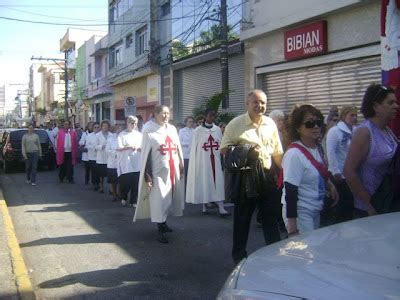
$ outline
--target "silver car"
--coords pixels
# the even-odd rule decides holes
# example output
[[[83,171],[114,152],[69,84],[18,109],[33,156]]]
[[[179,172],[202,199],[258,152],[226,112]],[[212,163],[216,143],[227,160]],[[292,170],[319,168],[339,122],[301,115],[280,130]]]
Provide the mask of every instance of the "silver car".
[[[400,299],[400,213],[390,213],[346,222],[323,228],[304,235],[299,235],[262,248],[252,254],[238,265],[231,274],[216,299],[333,299],[337,300],[352,299]]]

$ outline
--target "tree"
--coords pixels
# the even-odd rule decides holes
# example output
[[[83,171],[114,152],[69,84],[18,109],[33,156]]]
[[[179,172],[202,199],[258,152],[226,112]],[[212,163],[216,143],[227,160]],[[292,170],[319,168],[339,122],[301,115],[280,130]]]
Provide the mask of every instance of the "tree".
[[[214,109],[217,113],[216,119],[216,123],[219,124],[220,122],[229,123],[229,121],[233,119],[236,115],[232,113],[227,112],[225,113],[219,112],[219,108],[221,104],[223,98],[223,94],[221,93],[216,93],[210,97],[203,103],[198,107],[196,107],[192,110],[193,116],[197,116],[203,114],[206,108],[210,108]]]
[[[193,46],[193,52],[197,52],[210,48],[216,47],[220,45],[221,27],[219,24],[215,24],[211,26],[211,28],[207,31],[202,31],[200,34],[200,39],[196,40]],[[238,40],[239,36],[234,32],[233,31],[233,27],[230,25],[228,25],[228,41]]]
[[[177,60],[186,56],[190,54],[190,52],[188,48],[180,41],[178,40],[174,40],[172,43],[171,52],[172,50],[172,57],[173,61]]]

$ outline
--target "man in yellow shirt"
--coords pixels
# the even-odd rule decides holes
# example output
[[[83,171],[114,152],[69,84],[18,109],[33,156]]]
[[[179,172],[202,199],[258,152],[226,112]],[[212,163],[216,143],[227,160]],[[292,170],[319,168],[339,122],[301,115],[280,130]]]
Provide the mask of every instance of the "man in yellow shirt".
[[[254,191],[246,187],[244,172],[250,171],[240,171],[240,183],[239,191],[232,197],[235,204],[234,214],[233,243],[232,255],[235,263],[239,263],[243,258],[247,257],[246,248],[251,218],[257,205],[262,215],[262,224],[266,245],[280,240],[280,233],[278,223],[278,217],[281,213],[280,202],[281,193],[276,186],[276,181],[270,171],[272,160],[280,168],[283,152],[279,136],[278,130],[273,120],[265,116],[267,101],[267,96],[262,90],[253,90],[247,95],[246,102],[247,112],[233,119],[226,127],[221,144],[221,152],[228,155],[232,145],[233,147],[248,145],[252,147],[248,154],[248,159],[258,162],[251,165],[256,166],[257,164],[260,168],[252,167],[250,172],[256,179],[256,183]]]

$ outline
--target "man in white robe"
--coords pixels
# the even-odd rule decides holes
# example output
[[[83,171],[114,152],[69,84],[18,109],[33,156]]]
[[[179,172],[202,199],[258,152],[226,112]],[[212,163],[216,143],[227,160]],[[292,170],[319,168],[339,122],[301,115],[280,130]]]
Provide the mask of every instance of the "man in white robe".
[[[165,233],[173,231],[166,224],[167,215],[178,216],[182,216],[183,212],[184,204],[183,160],[182,152],[176,128],[168,123],[169,115],[169,109],[165,106],[158,106],[155,110],[155,122],[149,123],[145,128],[143,132],[142,153],[142,165],[140,174],[138,202],[133,221],[149,218],[158,225],[158,240],[163,243],[168,243]]]
[[[203,204],[203,214],[208,214],[206,203],[214,202],[218,205],[220,217],[225,217],[231,214],[225,210],[223,203],[225,199],[224,184],[224,177],[221,164],[220,145],[222,138],[222,133],[220,128],[214,124],[216,113],[214,109],[207,109],[205,112],[205,120],[203,124],[195,129],[192,142],[189,161],[190,161],[188,173],[186,196],[186,202],[194,204]]]

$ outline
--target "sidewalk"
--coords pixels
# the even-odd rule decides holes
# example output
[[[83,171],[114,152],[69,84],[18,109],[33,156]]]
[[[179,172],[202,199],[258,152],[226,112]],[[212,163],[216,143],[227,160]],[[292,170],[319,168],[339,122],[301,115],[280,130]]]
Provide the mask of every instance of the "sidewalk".
[[[19,247],[18,242],[16,239],[14,230],[2,191],[0,186],[0,299],[35,299],[32,288]]]

